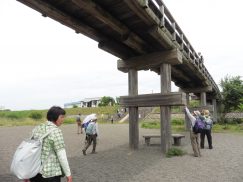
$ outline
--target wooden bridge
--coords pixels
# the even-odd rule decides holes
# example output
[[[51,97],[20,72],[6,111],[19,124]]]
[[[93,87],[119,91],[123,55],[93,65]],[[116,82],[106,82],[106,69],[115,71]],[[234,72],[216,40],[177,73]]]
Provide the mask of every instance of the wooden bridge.
[[[221,99],[220,92],[216,84],[204,65],[202,55],[196,52],[183,32],[165,5],[161,0],[17,0],[22,3],[38,11],[45,17],[49,17],[75,30],[75,32],[83,34],[98,42],[98,47],[120,58],[117,63],[118,70],[128,73],[129,87],[129,95],[121,98],[121,104],[129,108],[129,139],[130,147],[134,149],[138,149],[138,107],[156,106],[160,106],[161,112],[161,148],[164,153],[171,147],[170,140],[171,136],[170,119],[171,112],[170,107],[174,105],[186,105],[189,100],[188,93],[194,93],[201,98],[201,106],[206,107],[211,107],[214,112],[214,118],[217,118],[216,106],[217,100]],[[161,93],[155,94],[138,95],[138,89],[137,72],[140,70],[150,70],[159,74],[161,78]],[[181,89],[181,92],[171,93],[171,80]],[[81,55],[83,50],[80,50]]]

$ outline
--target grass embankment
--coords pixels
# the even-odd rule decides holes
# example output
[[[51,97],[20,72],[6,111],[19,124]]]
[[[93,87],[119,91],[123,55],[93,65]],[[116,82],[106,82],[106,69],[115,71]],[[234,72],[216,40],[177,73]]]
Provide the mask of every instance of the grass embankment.
[[[212,130],[212,132],[219,133],[239,133],[243,134],[243,124],[231,124],[227,123],[229,124],[214,124]],[[184,123],[185,121],[184,119],[172,118],[171,127],[173,132],[185,132],[185,127]],[[144,128],[155,129],[159,129],[160,127],[160,121],[144,121],[141,123],[141,127]]]
[[[37,125],[41,123],[46,121],[46,118],[47,110],[28,110],[24,111],[0,111],[0,126],[16,126],[33,125]],[[100,123],[107,123],[108,120],[110,116],[111,115],[115,114],[118,108],[118,106],[107,106],[107,107],[87,108],[75,108],[65,109],[66,113],[66,117],[64,121],[64,124],[72,124],[76,122],[75,117],[67,117],[72,115],[76,115],[80,113],[83,115],[87,115],[92,113],[96,113],[98,117]]]

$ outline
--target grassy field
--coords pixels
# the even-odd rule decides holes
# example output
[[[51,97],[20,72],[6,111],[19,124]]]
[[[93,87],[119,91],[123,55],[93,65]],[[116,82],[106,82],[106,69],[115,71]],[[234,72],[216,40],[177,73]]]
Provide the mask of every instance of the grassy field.
[[[238,133],[243,134],[243,124],[214,124],[212,130],[212,132],[221,133]],[[173,132],[185,132],[184,119],[173,118],[171,123],[171,127]],[[141,123],[141,127],[144,128],[155,129],[159,129],[160,127],[160,122],[158,121],[144,121]]]
[[[47,110],[29,110],[25,111],[0,111],[0,126],[16,126],[33,125],[37,125],[41,123],[46,121],[46,116]],[[72,124],[76,122],[74,117],[68,117],[71,116],[76,115],[80,113],[83,115],[87,115],[93,113],[97,113],[98,117],[100,123],[107,123],[108,117],[113,114],[115,114],[117,110],[120,107],[116,106],[107,106],[107,107],[87,108],[75,108],[65,109],[66,113],[66,118],[64,122],[64,124]]]
[[[16,126],[33,125],[37,125],[41,123],[46,121],[46,116],[47,110],[29,110],[27,111],[0,111],[0,127],[3,126]],[[109,107],[86,108],[75,108],[65,109],[66,113],[66,118],[64,122],[64,124],[73,124],[77,121],[75,121],[75,117],[69,117],[75,115],[79,113],[86,115],[93,113],[95,113],[98,115],[99,123],[110,123],[109,116],[116,114],[116,112],[119,107],[120,106],[107,106]],[[213,127],[213,132],[228,133],[243,133],[243,124],[239,124],[235,123],[236,124],[215,124]],[[171,126],[173,132],[184,132],[185,130],[184,123],[184,119],[178,118],[172,118]],[[160,122],[158,121],[145,121],[147,120],[140,122],[140,126],[143,128],[158,129],[160,128]],[[177,109],[176,107],[174,111],[178,110]]]

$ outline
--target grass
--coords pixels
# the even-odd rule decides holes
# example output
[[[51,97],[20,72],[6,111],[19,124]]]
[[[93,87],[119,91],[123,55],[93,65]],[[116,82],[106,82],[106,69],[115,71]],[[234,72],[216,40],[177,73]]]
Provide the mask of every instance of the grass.
[[[46,121],[46,118],[47,110],[29,110],[25,111],[0,111],[0,126],[16,126],[33,125],[37,125],[41,123]],[[110,123],[109,119],[108,118],[109,116],[116,113],[119,106],[107,106],[107,107],[87,108],[75,108],[65,109],[66,113],[66,116],[75,115],[79,113],[86,115],[93,113],[96,113],[98,117],[99,121],[99,123]],[[76,121],[74,117],[66,117],[64,121],[64,124],[72,124],[76,123]]]
[[[186,152],[179,148],[173,147],[171,148],[170,148],[166,154],[166,157],[170,158],[176,156],[182,156],[186,154]]]
[[[212,132],[217,133],[238,133],[243,134],[243,124],[214,124],[212,130]],[[184,119],[173,118],[171,124],[172,132],[185,132]],[[141,123],[141,127],[143,128],[152,129],[160,129],[160,121],[144,121]]]
[[[181,132],[185,131],[184,122],[184,120],[179,118],[173,118],[171,124],[172,122],[171,128],[172,126],[172,131],[177,132]],[[141,125],[142,128],[153,129],[160,129],[160,121],[146,121],[146,120],[142,122]]]

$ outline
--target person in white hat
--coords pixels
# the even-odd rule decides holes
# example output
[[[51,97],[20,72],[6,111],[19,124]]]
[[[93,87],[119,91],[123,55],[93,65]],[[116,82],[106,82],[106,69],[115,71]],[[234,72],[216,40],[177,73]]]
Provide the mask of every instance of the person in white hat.
[[[90,117],[90,119],[91,119],[89,124],[88,125],[86,129],[86,140],[84,148],[82,151],[84,156],[85,154],[86,156],[86,150],[88,149],[92,142],[93,142],[93,148],[91,153],[94,154],[96,153],[96,148],[98,132],[97,118],[95,114]]]

